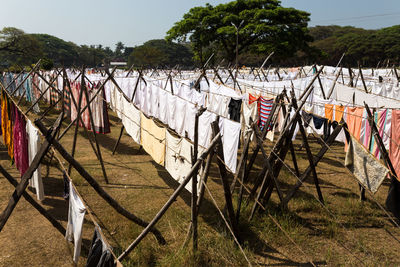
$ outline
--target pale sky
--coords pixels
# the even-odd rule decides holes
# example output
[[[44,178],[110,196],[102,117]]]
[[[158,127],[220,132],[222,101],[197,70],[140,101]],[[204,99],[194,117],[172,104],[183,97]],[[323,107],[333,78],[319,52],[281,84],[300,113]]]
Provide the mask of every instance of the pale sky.
[[[46,33],[77,44],[98,45],[109,46],[113,49],[116,42],[121,41],[127,46],[139,45],[148,40],[164,38],[166,33],[191,7],[204,5],[208,3],[215,5],[230,1],[216,0],[118,0],[111,1],[96,0],[0,0],[1,13],[0,18],[0,28],[11,26],[21,29],[28,33]],[[311,19],[310,26],[319,25],[349,25],[371,29],[375,29],[400,24],[400,0],[282,0],[282,6],[300,9],[311,13]]]

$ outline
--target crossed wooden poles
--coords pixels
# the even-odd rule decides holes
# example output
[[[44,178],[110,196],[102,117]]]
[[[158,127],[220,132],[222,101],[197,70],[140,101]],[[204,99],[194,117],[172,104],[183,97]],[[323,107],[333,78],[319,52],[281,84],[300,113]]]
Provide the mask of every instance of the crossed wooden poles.
[[[55,76],[48,82],[38,70],[40,64],[40,60],[32,69],[28,75],[38,75],[48,86],[27,110],[24,114],[26,116],[49,89],[55,90],[60,98],[44,111],[41,118],[34,122],[44,136],[45,140],[19,184],[0,164],[0,171],[16,188],[6,208],[0,215],[0,231],[1,231],[22,195],[63,234],[66,230],[35,200],[25,190],[29,180],[51,146],[69,163],[69,172],[73,166],[78,172],[102,198],[120,214],[144,228],[142,232],[124,252],[117,258],[122,261],[140,242],[150,232],[154,234],[160,244],[166,243],[161,233],[155,228],[155,224],[159,221],[181,192],[187,183],[192,181],[191,222],[189,229],[193,242],[193,250],[197,250],[197,218],[204,194],[205,187],[213,157],[218,156],[216,158],[223,187],[227,214],[229,223],[236,238],[240,240],[238,224],[243,196],[243,190],[258,154],[261,150],[263,161],[263,165],[248,196],[247,201],[253,198],[254,202],[249,219],[253,217],[256,211],[268,202],[275,187],[280,200],[282,207],[286,207],[288,203],[308,177],[312,175],[319,200],[323,203],[323,198],[315,168],[339,133],[347,125],[342,121],[326,139],[322,147],[316,156],[312,155],[305,131],[303,122],[300,112],[307,98],[313,89],[312,85],[319,77],[322,67],[317,73],[299,99],[299,105],[292,89],[290,100],[285,90],[276,97],[269,117],[262,131],[252,122],[252,132],[247,133],[236,173],[234,174],[232,183],[229,183],[228,173],[224,163],[221,137],[217,121],[212,123],[213,139],[209,147],[198,157],[198,119],[205,110],[200,110],[195,116],[195,129],[194,146],[192,158],[192,168],[183,181],[156,215],[150,222],[144,221],[124,208],[104,190],[101,186],[74,158],[79,121],[84,125],[80,115],[88,108],[91,123],[94,126],[90,104],[103,89],[106,82],[111,81],[121,90],[113,77],[114,69],[110,72],[106,70],[107,77],[93,97],[89,99],[89,95],[85,85],[87,79],[84,67],[76,78],[81,78],[82,88],[77,102],[72,93],[70,94],[72,103],[76,107],[78,115],[60,135],[61,125],[65,115],[63,111],[52,126],[48,128],[42,123],[44,116],[60,102],[64,103],[64,93],[52,84],[59,75],[63,75],[63,89],[72,92],[70,83],[65,70],[57,71]],[[279,184],[279,174],[283,166],[289,167],[283,164],[286,156],[290,152],[298,181],[284,196]],[[296,125],[298,125],[309,163],[307,168],[301,175],[298,169],[292,139]],[[265,151],[263,143],[270,126],[276,123],[280,108],[284,115],[283,129],[269,154]],[[394,175],[395,172],[373,120],[370,119],[371,127],[386,163]],[[76,124],[71,155],[60,143],[61,139],[75,122]],[[93,149],[102,166],[104,178],[108,182],[95,131],[93,131],[95,144],[93,144],[86,128],[84,128]],[[238,181],[240,182],[238,202],[236,213],[232,201],[232,196]],[[17,104],[12,97],[23,83],[22,81],[13,92],[8,92],[6,88],[2,85],[4,91],[17,106],[21,100]],[[250,142],[253,133],[256,140],[256,146],[249,157]],[[142,72],[140,71],[131,101],[132,103],[140,78],[144,81]],[[201,164],[205,165],[200,181],[196,181]],[[87,100],[86,106],[81,108],[83,93]],[[114,149],[114,153],[122,134],[123,127]],[[287,111],[285,105],[284,100],[290,102]],[[366,104],[369,117],[373,118]],[[197,184],[200,182],[200,188],[197,194]],[[329,97],[334,87],[327,93]],[[171,83],[173,77],[169,76]]]

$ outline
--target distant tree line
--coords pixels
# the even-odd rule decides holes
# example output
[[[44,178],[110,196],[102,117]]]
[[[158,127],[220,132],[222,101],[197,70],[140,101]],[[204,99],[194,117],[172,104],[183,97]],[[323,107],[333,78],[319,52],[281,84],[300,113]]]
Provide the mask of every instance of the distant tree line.
[[[342,61],[342,65],[355,67],[359,64],[365,67],[375,67],[379,64],[400,65],[400,25],[374,30],[368,30],[353,27],[329,26],[308,27],[309,13],[291,8],[283,8],[278,0],[238,0],[224,4],[192,8],[168,31],[165,39],[150,40],[139,46],[127,47],[121,42],[116,43],[115,49],[98,45],[78,45],[47,34],[28,34],[19,29],[5,26],[0,32],[0,68],[19,68],[19,66],[28,66],[36,62],[41,58],[45,67],[50,68],[54,66],[82,66],[93,67],[105,65],[112,61],[123,61],[136,67],[151,68],[169,68],[177,66],[184,68],[200,67],[213,54],[210,65],[220,64],[233,66],[236,62],[236,48],[238,55],[238,65],[260,66],[266,57],[273,51],[273,56],[268,63],[277,66],[296,66],[316,63],[327,65],[336,65],[343,54],[346,54]]]
[[[10,27],[5,27],[0,32],[0,67],[3,68],[19,69],[23,66],[30,66],[42,58],[42,66],[49,68],[56,66],[62,66],[69,67],[74,66],[78,67],[83,65],[89,67],[96,67],[108,64],[112,61],[128,62],[128,66],[134,65],[138,67],[172,67],[176,65],[180,65],[186,67],[193,66],[193,55],[188,45],[177,44],[163,40],[151,40],[140,46],[132,47],[127,47],[121,42],[116,43],[114,51],[109,47],[104,47],[101,45],[78,45],[72,42],[68,42],[54,36],[46,34],[28,34],[19,29]]]

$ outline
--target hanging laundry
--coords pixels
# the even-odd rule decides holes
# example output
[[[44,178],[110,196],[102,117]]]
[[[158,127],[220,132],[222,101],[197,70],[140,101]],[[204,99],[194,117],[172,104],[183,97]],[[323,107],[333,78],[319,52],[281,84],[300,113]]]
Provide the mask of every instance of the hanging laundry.
[[[256,122],[257,110],[257,103],[255,103],[249,104],[248,101],[243,101],[243,111],[241,117],[241,121],[243,136],[245,138],[247,134],[248,131],[251,131],[251,126],[250,121]],[[253,137],[252,135],[251,139]]]
[[[318,116],[312,115],[312,117],[315,129],[319,130],[320,129],[324,126],[327,121],[327,119],[323,118]]]
[[[190,171],[192,167],[192,158],[193,144],[186,139],[178,136],[175,136],[168,131],[166,131],[166,143],[165,164],[165,168],[169,173],[177,182],[182,183],[185,177]],[[192,185],[190,181],[185,187],[189,192],[192,192]],[[203,149],[200,146],[198,155],[200,155]],[[198,183],[198,190],[200,187],[201,183]],[[200,181],[200,177],[198,177],[198,181]]]
[[[340,105],[336,105],[334,106],[335,112],[335,121],[340,122],[342,120],[344,112],[345,107]]]
[[[70,180],[69,180],[67,175],[64,170],[63,175],[63,183],[64,187],[63,192],[63,197],[65,200],[69,200],[70,184]]]
[[[175,124],[175,130],[180,136],[185,137],[185,130],[186,110],[186,104],[188,102],[178,97],[176,99],[176,107],[174,116]],[[191,122],[194,124],[194,121]]]
[[[240,115],[242,103],[242,100],[236,100],[232,98],[231,99],[228,106],[229,112],[229,117],[232,121],[233,120],[237,122],[240,122]]]
[[[164,165],[165,159],[165,144],[166,128],[157,126],[153,120],[147,117],[141,112],[141,144],[146,152],[152,157],[155,162],[161,165]]]
[[[10,156],[12,163],[14,159],[13,143],[12,122],[12,112],[14,105],[11,100],[10,102],[8,98],[8,97],[4,91],[2,91],[1,98],[2,122],[2,130],[4,143],[8,150],[8,155]]]
[[[215,114],[208,111],[205,111],[199,118],[199,130],[199,138],[198,143],[199,141],[199,146],[201,146],[204,148],[208,148],[210,144],[212,135],[212,132],[211,123],[215,121],[217,116]]]
[[[29,164],[31,164],[33,160],[37,153],[40,146],[40,137],[39,132],[35,126],[34,126],[30,120],[27,121],[26,127],[28,146]],[[35,188],[36,193],[38,201],[39,200],[43,200],[44,198],[44,189],[41,174],[41,165],[39,164],[37,168],[33,174],[29,182],[30,186],[34,188]]]
[[[310,126],[309,125],[311,121],[312,117],[313,118],[312,114],[308,113],[304,111],[301,112],[304,124],[305,129],[306,128]]]
[[[114,258],[109,249],[108,246],[103,239],[100,230],[101,232],[100,227],[96,225],[94,233],[92,239],[86,264],[85,266],[88,267],[111,267],[116,266],[114,262]]]
[[[159,90],[159,116],[158,118],[162,123],[167,124],[168,124],[168,115],[167,110],[168,112],[168,106],[167,95],[169,94],[167,91],[163,90]]]
[[[28,148],[28,143],[26,129],[26,124],[24,116],[20,112],[14,104],[13,108],[14,118],[13,135],[13,145],[14,161],[17,168],[20,171],[21,177],[29,167]]]
[[[197,106],[189,102],[186,102],[186,111],[184,123],[184,132],[185,134],[181,137],[187,136],[190,140],[194,141],[195,129],[194,130],[195,124],[195,118],[198,111],[198,110]],[[199,132],[201,131],[203,130],[199,130]]]
[[[351,135],[350,139],[351,139],[346,155],[345,160],[345,165],[350,171],[366,189],[368,189],[374,194],[378,189],[389,172],[388,168],[382,164],[371,154],[363,147],[355,137]]]
[[[82,230],[84,218],[86,211],[85,207],[82,201],[76,192],[71,181],[70,182],[69,202],[68,221],[66,230],[66,234],[65,238],[69,241],[74,243],[74,251],[73,262],[77,263],[80,255],[82,239]]]
[[[237,159],[237,155],[238,147],[240,136],[240,124],[225,118],[220,118],[219,123],[220,131],[222,135],[223,151],[225,164],[226,164],[232,173],[236,173]]]
[[[365,108],[363,115],[361,126],[360,135],[360,143],[364,145],[365,148],[369,150],[370,146],[371,134],[371,127],[369,122],[368,121],[367,111]],[[373,113],[372,110],[371,113]]]
[[[121,113],[122,113],[122,123],[124,126],[127,132],[133,139],[137,144],[140,144],[140,134],[141,116],[141,112],[131,103],[123,97],[122,98],[123,103],[122,105],[123,109]]]
[[[262,97],[260,97],[260,109],[259,118],[260,116],[259,125],[262,131],[270,115],[274,101],[274,99],[266,99]],[[269,126],[270,125],[266,126],[269,127]]]
[[[347,116],[346,121],[348,128],[349,133],[354,136],[357,140],[360,140],[360,134],[361,130],[362,118],[364,110],[364,108],[360,107],[348,107],[347,110]],[[347,151],[347,149],[348,145],[346,141],[345,147],[345,151]]]
[[[260,114],[261,102],[260,104],[259,97],[257,96],[253,96],[253,95],[249,93],[248,98],[249,96],[249,104],[251,104],[255,102],[257,103],[257,114]]]
[[[389,153],[390,159],[392,163],[396,173],[397,178],[400,182],[400,110],[392,110],[391,126],[390,141],[390,146]]]
[[[329,120],[329,121],[333,121],[334,119],[333,114],[334,116],[334,106],[336,105],[330,104],[325,104],[325,118]]]
[[[378,127],[378,132],[380,137],[387,142],[388,142],[388,136],[385,137],[385,129],[388,125],[390,130],[391,122],[391,116],[388,116],[388,110],[385,109],[374,113],[374,119],[377,129]],[[377,141],[373,135],[371,142],[371,152],[378,160],[380,157],[380,150],[378,146]],[[390,134],[387,132],[386,130],[386,134]]]

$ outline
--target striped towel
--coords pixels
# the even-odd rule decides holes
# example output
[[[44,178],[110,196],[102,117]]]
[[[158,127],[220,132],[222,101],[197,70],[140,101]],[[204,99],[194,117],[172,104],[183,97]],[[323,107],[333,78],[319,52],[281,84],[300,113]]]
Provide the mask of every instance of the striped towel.
[[[259,100],[261,104],[260,105],[260,109],[259,118],[260,116],[259,125],[262,131],[263,127],[264,129],[265,124],[268,119],[270,115],[274,100],[275,99],[266,99],[260,96]]]

